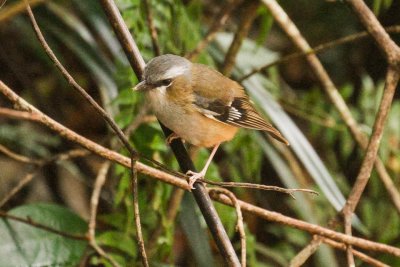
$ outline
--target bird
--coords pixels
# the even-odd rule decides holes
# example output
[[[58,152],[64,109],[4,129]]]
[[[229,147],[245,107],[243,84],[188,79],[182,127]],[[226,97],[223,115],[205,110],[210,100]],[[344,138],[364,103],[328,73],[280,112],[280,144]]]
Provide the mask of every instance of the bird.
[[[242,86],[235,81],[206,65],[194,63],[183,57],[171,54],[166,54],[152,58],[145,66],[142,79],[132,90],[143,92],[155,115],[160,122],[174,132],[166,138],[168,143],[177,138],[181,139],[195,146],[208,148],[213,147],[204,167],[200,172],[189,171],[185,174],[189,175],[189,188],[193,189],[194,183],[199,179],[205,177],[208,168],[220,144],[232,139],[240,128],[246,128],[264,131],[282,143],[290,145],[280,132],[265,120],[256,110]]]

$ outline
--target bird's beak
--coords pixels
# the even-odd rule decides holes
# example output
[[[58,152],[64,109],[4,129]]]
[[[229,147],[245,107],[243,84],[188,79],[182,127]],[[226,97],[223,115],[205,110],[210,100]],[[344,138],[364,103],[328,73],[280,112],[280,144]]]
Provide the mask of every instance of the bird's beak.
[[[133,89],[135,91],[147,91],[153,88],[151,87],[153,86],[148,85],[145,80],[141,82],[136,85]]]

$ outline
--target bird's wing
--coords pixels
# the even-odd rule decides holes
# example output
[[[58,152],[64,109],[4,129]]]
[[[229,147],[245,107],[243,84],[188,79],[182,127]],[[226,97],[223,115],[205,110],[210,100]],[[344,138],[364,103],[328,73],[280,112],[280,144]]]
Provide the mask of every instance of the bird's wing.
[[[240,127],[266,131],[274,138],[288,145],[288,141],[283,137],[279,131],[261,117],[245,95],[244,96],[234,97],[230,101],[218,99],[212,99],[203,96],[194,90],[194,105],[198,111],[209,118],[235,126]]]

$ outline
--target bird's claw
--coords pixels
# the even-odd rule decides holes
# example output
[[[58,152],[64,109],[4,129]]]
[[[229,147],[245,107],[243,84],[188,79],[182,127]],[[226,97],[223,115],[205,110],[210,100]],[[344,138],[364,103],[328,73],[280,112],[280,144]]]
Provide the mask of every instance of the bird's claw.
[[[200,179],[204,178],[205,174],[202,172],[198,172],[200,173],[194,172],[189,170],[186,174],[186,175],[191,176],[188,178],[188,182],[190,189],[194,189],[193,185],[194,185],[195,182],[199,179]]]
[[[173,132],[174,133],[172,133],[166,138],[166,142],[169,144],[171,144],[173,140],[181,138],[177,135],[177,134]]]

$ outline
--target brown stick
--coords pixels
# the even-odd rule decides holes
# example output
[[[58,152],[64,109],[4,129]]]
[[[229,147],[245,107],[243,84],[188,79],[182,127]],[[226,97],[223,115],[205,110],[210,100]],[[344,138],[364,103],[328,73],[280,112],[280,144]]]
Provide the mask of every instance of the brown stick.
[[[233,10],[243,1],[241,0],[232,0],[225,5],[227,6],[222,7],[220,11],[217,15],[205,36],[198,44],[194,50],[186,54],[185,57],[189,59],[190,60],[195,60],[197,57],[214,38],[215,38],[216,34],[222,27],[225,24]]]
[[[154,54],[157,56],[161,55],[161,52],[158,40],[158,36],[157,31],[153,22],[153,16],[150,0],[144,0],[143,2],[145,10],[147,23],[149,29],[152,42],[153,50]]]
[[[361,238],[351,236],[341,233],[316,225],[305,222],[300,220],[285,216],[279,213],[266,210],[251,204],[238,200],[242,210],[243,211],[249,212],[269,221],[271,221],[285,225],[288,225],[301,230],[306,231],[310,233],[315,234],[347,244],[355,246],[366,250],[383,252],[394,255],[400,258],[400,248],[398,248],[384,244],[378,243],[368,240]],[[221,195],[213,195],[213,199],[225,204],[232,206],[233,204],[229,198],[225,196]]]
[[[228,197],[231,201],[236,211],[237,219],[236,230],[239,232],[241,244],[241,266],[244,267],[246,266],[246,237],[244,228],[243,217],[242,213],[241,208],[235,195],[230,191],[224,188],[210,188],[209,187],[208,192],[212,194],[214,193],[218,194],[222,194]]]
[[[88,234],[87,234],[89,241],[90,246],[101,256],[108,260],[113,267],[120,267],[120,265],[108,254],[97,244],[95,236],[97,209],[100,196],[101,190],[105,182],[108,171],[111,165],[109,161],[105,161],[101,166],[95,181],[94,187],[91,198],[90,203],[90,217],[88,227]]]
[[[259,72],[261,72],[271,67],[279,64],[286,63],[296,58],[304,57],[309,54],[316,54],[318,53],[334,47],[366,38],[370,36],[367,31],[362,31],[364,32],[355,33],[329,42],[318,45],[307,51],[302,51],[293,53],[285,56],[262,66],[254,69],[248,73],[239,78],[238,81],[241,82],[246,79]],[[400,33],[400,26],[398,25],[386,27],[385,26],[385,30],[389,33]]]
[[[36,165],[39,165],[43,163],[43,161],[42,160],[32,159],[16,153],[10,150],[6,147],[0,144],[0,152],[4,153],[4,154],[13,159],[20,162],[25,163]]]
[[[11,189],[0,201],[0,208],[11,199],[24,187],[35,177],[40,169],[44,166],[53,162],[60,160],[65,160],[78,157],[82,157],[88,155],[88,151],[78,149],[74,149],[67,152],[58,154],[54,156],[47,160],[35,160],[31,159],[27,160],[29,158],[23,157],[25,156],[18,155],[18,159],[20,160],[24,159],[25,163],[31,163],[29,164],[35,163],[36,167],[34,170],[28,173],[18,182],[16,186]],[[14,152],[14,158],[16,155]]]
[[[257,10],[260,5],[258,1],[251,0],[245,3],[247,5],[243,9],[241,13],[241,21],[238,28],[236,32],[233,40],[225,57],[222,67],[221,71],[224,75],[229,76],[233,69],[236,61],[236,57],[243,42],[249,31],[254,20],[257,16]]]
[[[390,65],[396,65],[400,64],[399,60],[400,58],[400,48],[390,37],[371,10],[368,7],[362,0],[347,0],[347,2],[351,7],[369,33],[377,43],[378,47],[383,53],[389,64]]]

